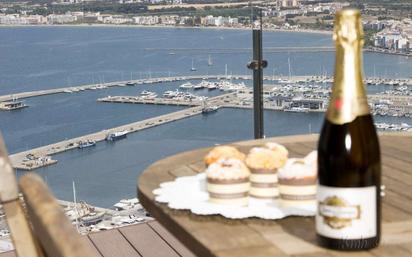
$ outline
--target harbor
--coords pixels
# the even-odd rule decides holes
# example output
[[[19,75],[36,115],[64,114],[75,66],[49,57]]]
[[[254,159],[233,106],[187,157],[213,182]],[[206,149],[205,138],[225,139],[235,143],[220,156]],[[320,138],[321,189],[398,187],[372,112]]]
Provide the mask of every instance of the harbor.
[[[213,85],[215,89],[225,92],[232,92],[234,93],[220,99],[218,106],[232,108],[253,108],[253,91],[242,83],[238,84],[224,80],[213,82],[203,80],[198,84],[185,83],[174,91],[166,91],[159,97],[157,93],[145,90],[135,96],[109,96],[97,99],[98,102],[164,105],[187,106],[201,106],[208,102],[208,97],[204,96],[200,96],[195,93],[198,89],[206,89],[210,90],[206,85]],[[306,82],[293,84],[289,83],[274,85],[265,85],[263,93],[264,108],[268,110],[273,110],[291,112],[322,112],[326,111],[331,92],[329,87],[313,83]],[[397,86],[396,89],[368,95],[371,111],[374,115],[401,117],[411,117],[412,113],[412,95],[407,86]],[[186,91],[192,89],[193,93]],[[178,89],[184,89],[182,92]]]
[[[106,103],[184,106],[186,109],[131,123],[55,143],[14,154],[11,157],[14,167],[20,170],[32,170],[58,163],[51,157],[59,153],[77,148],[81,149],[95,146],[100,141],[114,141],[118,138],[124,138],[128,134],[166,123],[201,114],[218,111],[219,108],[236,108],[251,109],[253,105],[253,90],[240,81],[251,78],[245,75],[228,76],[224,75],[210,75],[208,76],[190,76],[159,78],[154,78],[147,80],[126,81],[99,85],[87,85],[80,88],[84,90],[73,90],[73,88],[66,88],[60,89],[60,93],[79,92],[86,90],[94,90],[117,86],[132,86],[156,83],[182,81],[178,89],[155,93],[149,90],[144,90],[134,95],[124,95],[100,97],[97,102]],[[264,109],[269,110],[291,112],[325,112],[330,94],[330,87],[325,83],[330,83],[331,79],[326,77],[302,76],[283,78],[269,76],[265,78],[266,83],[263,90]],[[377,83],[385,83],[392,84],[393,89],[368,95],[371,111],[375,115],[399,117],[412,117],[412,96],[409,85],[412,81],[406,79],[390,80],[374,80],[370,79],[365,82],[370,85]],[[385,130],[409,130],[408,126],[392,124],[383,124],[378,127]],[[12,95],[12,101],[16,101],[16,95],[20,98],[43,95],[48,93],[43,91],[17,94]],[[211,97],[204,95],[198,95],[204,90],[221,92],[216,96]],[[196,79],[199,83],[193,83]],[[49,92],[58,93],[54,90]]]
[[[104,130],[98,132],[75,138],[69,139],[52,144],[21,152],[16,154],[12,154],[10,157],[14,168],[21,170],[32,170],[49,165],[57,163],[57,161],[52,159],[52,155],[54,155],[66,151],[79,148],[79,142],[99,142],[107,140],[108,136],[114,133],[123,132],[124,135],[167,123],[201,114],[203,107],[201,106],[196,106],[182,110],[139,121],[113,128]],[[232,93],[212,97],[208,99],[208,103],[215,105],[221,103],[224,98],[230,97]]]
[[[228,75],[227,72],[225,74],[215,75],[202,75],[182,76],[162,77],[142,79],[119,81],[112,82],[91,84],[75,86],[25,92],[3,95],[0,96],[0,110],[5,110],[4,106],[7,102],[29,98],[55,94],[70,93],[79,93],[88,90],[98,90],[115,87],[137,86],[139,85],[152,84],[181,81],[200,80],[252,80],[252,75]],[[276,76],[264,76],[264,81],[269,81],[282,84],[317,83],[331,83],[333,77],[312,75],[310,76]],[[412,78],[404,78],[390,79],[384,78],[373,77],[365,79],[365,84],[374,85],[412,86]]]

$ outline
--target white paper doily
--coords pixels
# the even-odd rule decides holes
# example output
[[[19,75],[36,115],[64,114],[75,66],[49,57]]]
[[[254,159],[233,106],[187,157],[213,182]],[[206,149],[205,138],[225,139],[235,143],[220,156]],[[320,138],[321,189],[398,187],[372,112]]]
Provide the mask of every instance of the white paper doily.
[[[167,203],[169,208],[180,210],[189,210],[193,213],[199,215],[212,215],[219,214],[227,218],[234,219],[240,219],[252,217],[256,217],[264,219],[280,219],[289,216],[314,216],[316,209],[315,205],[300,206],[299,208],[286,208],[279,206],[278,201],[272,201],[250,198],[248,207],[242,207],[228,206],[211,203],[208,200],[209,196],[206,190],[206,177],[205,172],[194,176],[190,176],[180,177],[173,181],[160,184],[160,188],[154,190],[153,193],[156,195],[155,200],[161,203]]]

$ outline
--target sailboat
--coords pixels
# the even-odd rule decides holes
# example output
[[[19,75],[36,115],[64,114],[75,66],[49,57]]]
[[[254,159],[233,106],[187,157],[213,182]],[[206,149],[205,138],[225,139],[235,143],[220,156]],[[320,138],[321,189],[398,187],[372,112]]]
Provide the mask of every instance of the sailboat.
[[[228,67],[226,63],[225,66],[225,78],[228,79]]]
[[[196,71],[197,70],[194,66],[194,61],[192,58],[192,66],[190,70],[192,71]]]
[[[288,73],[289,77],[289,81],[291,81],[291,68],[290,57],[288,57],[288,71],[289,75]]]
[[[210,54],[208,57],[208,66],[212,66],[213,64]]]
[[[289,58],[288,56],[288,79],[279,79],[279,83],[292,83],[291,76],[292,78],[291,69],[290,56]]]

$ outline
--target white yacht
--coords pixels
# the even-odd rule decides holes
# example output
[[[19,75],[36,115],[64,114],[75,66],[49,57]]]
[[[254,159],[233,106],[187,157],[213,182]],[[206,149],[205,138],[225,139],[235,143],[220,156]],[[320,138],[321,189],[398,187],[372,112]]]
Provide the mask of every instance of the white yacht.
[[[207,85],[208,90],[213,90],[218,88],[216,84],[214,83],[209,83],[208,87]]]
[[[140,95],[145,96],[150,95],[155,93],[150,91],[144,90],[140,93]]]
[[[179,88],[184,89],[189,89],[193,88],[193,84],[189,82],[188,82],[186,83],[185,83],[179,86]]]
[[[163,97],[168,98],[173,98],[177,96],[180,92],[178,90],[174,91],[168,90],[169,91],[165,91],[163,94]]]
[[[203,87],[205,86],[201,83],[197,84],[192,87],[196,90],[205,88]]]
[[[290,108],[284,109],[284,111],[289,112],[300,112],[305,113],[309,112],[309,108],[301,107],[292,107]]]

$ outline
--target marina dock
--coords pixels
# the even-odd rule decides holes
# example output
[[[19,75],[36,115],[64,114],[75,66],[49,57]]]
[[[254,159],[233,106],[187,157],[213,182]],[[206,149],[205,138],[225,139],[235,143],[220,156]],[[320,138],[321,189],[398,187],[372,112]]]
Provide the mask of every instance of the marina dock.
[[[119,131],[126,131],[131,133],[156,126],[197,115],[202,113],[202,106],[194,106],[196,107],[186,108],[186,109],[135,122],[121,126],[101,131],[83,136],[70,139],[25,151],[11,155],[10,158],[14,168],[22,170],[31,170],[56,163],[57,161],[53,160],[53,163],[48,163],[39,161],[31,163],[31,165],[27,165],[30,156],[43,157],[47,157],[48,160],[53,155],[73,149],[78,148],[78,142],[80,141],[85,142],[89,140],[97,142],[104,141],[109,133],[113,133]],[[207,102],[215,105],[221,102],[221,99],[228,97],[233,94],[225,94],[210,98]]]
[[[300,108],[306,108],[300,111],[309,112],[325,112],[329,101],[329,97],[313,98],[295,98],[275,97],[270,95],[273,93],[273,86],[266,86],[263,93],[264,97],[264,108],[268,110],[285,111],[292,111],[286,108],[285,102],[289,102],[289,106]],[[187,106],[203,106],[205,102],[209,103],[209,99],[201,101],[202,100],[193,100],[181,97],[171,98],[159,97],[151,98],[147,98],[143,96],[110,96],[97,99],[98,102],[113,103],[145,104],[162,105]],[[253,91],[249,89],[245,89],[236,91],[214,100],[214,104],[226,108],[243,108],[248,109],[253,108]],[[404,113],[412,113],[412,96],[411,96],[376,94],[370,94],[368,97],[368,101],[373,105],[378,105],[390,101],[394,108],[394,109]]]
[[[14,99],[22,99],[34,97],[65,93],[75,93],[87,90],[96,90],[115,87],[134,86],[146,84],[154,84],[159,83],[180,81],[197,80],[218,80],[222,79],[245,80],[252,80],[252,75],[233,75],[221,74],[219,75],[202,75],[180,76],[175,76],[152,78],[141,79],[120,81],[103,83],[99,83],[58,88],[32,91],[16,93],[0,96],[0,102],[12,101]],[[332,82],[332,77],[319,76],[315,75],[307,75],[305,76],[264,76],[264,81],[272,81],[282,83],[316,82]],[[366,78],[366,81],[385,83],[392,83],[391,79],[377,78]],[[396,81],[406,85],[412,85],[412,78],[397,78]]]
[[[147,80],[139,80],[108,83],[101,85],[89,85],[80,87],[21,93],[8,96],[0,96],[0,100],[13,101],[17,98],[31,97],[55,93],[77,92],[89,89],[98,89],[116,86],[134,86],[142,84],[157,83],[168,81],[193,80],[202,80],[201,84],[214,79],[222,81],[219,90],[223,90],[221,95],[213,97],[200,96],[184,91],[171,91],[179,94],[172,97],[163,97],[139,95],[135,96],[108,96],[96,100],[100,102],[135,104],[171,105],[188,107],[183,110],[163,115],[78,137],[14,154],[10,157],[14,167],[23,170],[31,170],[58,163],[50,156],[76,148],[87,147],[103,140],[110,134],[117,133],[130,133],[200,114],[204,109],[206,105],[213,107],[215,112],[218,108],[253,108],[253,94],[251,88],[241,83],[236,85],[226,80],[227,76],[223,75],[211,75],[209,76],[188,76],[159,78]],[[269,110],[299,112],[323,112],[327,109],[329,89],[328,87],[322,88],[315,84],[320,80],[326,81],[327,78],[321,78],[314,76],[303,76],[293,77],[293,82],[290,77],[285,81],[280,81],[287,78],[268,76],[264,80],[270,80],[285,84],[281,87],[276,87],[271,84],[265,85],[263,95],[265,109]],[[400,87],[406,89],[406,91],[386,91],[380,94],[368,95],[372,113],[378,115],[401,116],[412,116],[412,95],[401,95],[409,89],[407,85],[412,84],[412,80],[392,80],[391,83],[403,83]],[[232,80],[252,79],[250,76],[231,75]],[[211,82],[214,86],[217,91],[216,83]],[[316,88],[317,93],[311,90]],[[306,96],[303,92],[309,92]]]

